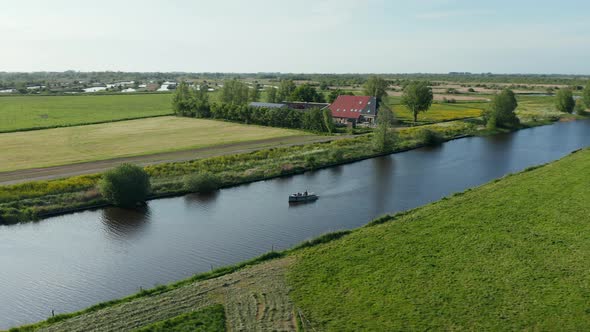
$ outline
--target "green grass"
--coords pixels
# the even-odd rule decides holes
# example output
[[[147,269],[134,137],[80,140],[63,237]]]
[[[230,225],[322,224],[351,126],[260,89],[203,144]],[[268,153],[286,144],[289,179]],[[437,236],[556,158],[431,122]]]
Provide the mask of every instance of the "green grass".
[[[171,114],[171,94],[135,94],[131,95],[90,95],[68,96],[28,96],[0,97],[0,132],[5,132],[69,126],[94,123],[98,123]]]
[[[223,144],[243,142],[308,134],[300,131],[258,126],[245,125],[219,121],[176,117],[170,116],[124,121],[113,123],[50,129],[44,130],[0,134],[0,172],[22,169],[60,165],[140,155],[207,147]]]
[[[486,103],[460,103],[452,104],[434,103],[430,109],[426,112],[420,113],[418,116],[419,123],[432,123],[466,118],[477,117],[481,116],[482,112],[485,109]],[[412,112],[402,105],[393,105],[393,110],[396,118],[405,122],[413,122],[413,116]]]
[[[138,332],[204,332],[221,332],[225,331],[225,313],[222,305],[216,305],[178,316],[161,322],[155,323],[150,325],[136,330]]]
[[[523,330],[536,331],[583,331],[590,327],[590,272],[587,259],[590,255],[590,231],[588,198],[590,194],[590,150],[585,150],[548,165],[505,178],[394,217],[385,217],[338,240],[301,251],[289,276],[292,289],[291,295],[316,330],[329,331],[377,330],[381,331],[418,330],[458,330],[491,331]]]

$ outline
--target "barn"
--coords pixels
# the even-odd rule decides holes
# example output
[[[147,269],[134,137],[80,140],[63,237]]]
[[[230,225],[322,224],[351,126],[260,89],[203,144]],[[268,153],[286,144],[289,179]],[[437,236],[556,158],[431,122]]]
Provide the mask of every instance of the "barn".
[[[336,123],[348,125],[366,124],[371,125],[375,123],[377,112],[377,102],[375,97],[367,96],[360,96],[340,95],[329,107],[333,118]]]

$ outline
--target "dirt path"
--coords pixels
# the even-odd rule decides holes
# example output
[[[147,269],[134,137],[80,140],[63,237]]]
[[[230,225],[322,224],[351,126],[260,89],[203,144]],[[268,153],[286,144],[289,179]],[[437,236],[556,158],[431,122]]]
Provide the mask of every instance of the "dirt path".
[[[296,331],[294,307],[288,296],[289,289],[285,280],[285,273],[294,260],[292,256],[260,264],[217,278],[191,284],[156,296],[146,297],[72,318],[39,330],[42,331],[128,331],[218,303],[224,305],[228,331]]]
[[[343,136],[334,137],[332,136],[320,136],[308,135],[306,136],[295,136],[229,144],[197,149],[162,153],[140,156],[119,158],[99,161],[81,163],[43,168],[37,168],[5,172],[0,172],[0,185],[14,184],[24,182],[38,180],[47,180],[78,175],[87,174],[98,173],[114,167],[122,163],[132,163],[145,166],[153,164],[192,160],[202,158],[224,155],[250,152],[262,149],[276,147],[285,147],[312,143],[317,142],[324,142],[347,137]]]

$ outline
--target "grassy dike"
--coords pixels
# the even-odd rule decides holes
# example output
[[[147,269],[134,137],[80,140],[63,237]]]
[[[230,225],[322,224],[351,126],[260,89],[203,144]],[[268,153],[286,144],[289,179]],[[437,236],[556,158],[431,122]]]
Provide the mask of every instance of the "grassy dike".
[[[590,325],[590,272],[587,259],[590,255],[590,207],[587,202],[590,195],[590,150],[586,149],[539,168],[534,167],[428,205],[394,216],[383,217],[337,241],[298,252],[288,277],[293,290],[290,295],[317,331],[380,330],[387,331],[410,330],[472,330],[495,331],[518,330],[541,331],[586,331]]]
[[[446,140],[474,133],[476,126],[470,123],[459,121],[414,128],[404,128],[399,130],[399,138],[395,146],[388,151],[378,152],[373,149],[370,135],[366,135],[324,143],[318,143],[281,148],[267,149],[249,153],[208,158],[191,161],[161,164],[144,167],[150,176],[153,190],[151,198],[186,194],[184,179],[187,175],[202,172],[215,173],[221,180],[221,187],[227,187],[280,176],[296,174],[309,170],[351,162],[376,156],[416,148],[424,144],[418,132],[424,128],[429,128],[439,133],[442,138]],[[0,186],[0,224],[10,224],[36,220],[42,217],[83,209],[102,206],[107,204],[96,189],[96,185],[102,175],[96,174],[46,181],[37,181],[14,185]]]
[[[232,282],[224,279],[242,270],[260,284],[267,284],[277,272],[261,273],[268,270],[268,263],[287,261],[285,277],[296,309],[297,324],[301,329],[319,331],[382,330],[585,330],[590,324],[589,308],[590,276],[586,262],[590,254],[589,223],[590,208],[587,203],[590,192],[590,149],[586,149],[541,167],[533,167],[413,210],[380,218],[359,229],[328,234],[284,252],[272,252],[250,261],[203,274],[169,285],[147,290],[129,297],[100,304],[76,313],[60,315],[43,322],[15,329],[12,331],[56,330],[66,327],[68,322],[84,327],[102,318],[106,327],[124,323],[112,319],[125,309],[147,310],[166,311],[168,302],[175,309],[183,296],[193,296],[205,288],[206,280],[218,280],[225,287]],[[265,290],[265,298],[276,297],[275,293]],[[176,312],[161,321],[168,320],[180,314]],[[190,307],[185,307],[184,314],[194,310]],[[145,326],[155,323],[146,318]],[[260,271],[246,272],[258,266]]]

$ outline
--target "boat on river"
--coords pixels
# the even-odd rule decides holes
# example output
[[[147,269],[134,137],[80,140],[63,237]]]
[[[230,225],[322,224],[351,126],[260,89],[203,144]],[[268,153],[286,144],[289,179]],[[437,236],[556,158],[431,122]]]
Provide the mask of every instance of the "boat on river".
[[[302,193],[296,193],[289,195],[289,202],[292,203],[305,202],[309,202],[317,200],[319,196],[312,192],[308,192],[306,191]]]

